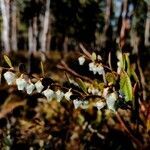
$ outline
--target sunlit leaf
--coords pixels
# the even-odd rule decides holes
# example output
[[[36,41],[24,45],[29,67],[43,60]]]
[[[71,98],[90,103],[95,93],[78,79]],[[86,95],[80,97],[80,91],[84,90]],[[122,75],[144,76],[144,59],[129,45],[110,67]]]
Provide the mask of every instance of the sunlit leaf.
[[[96,53],[94,51],[92,54],[92,60],[95,61],[96,59]]]
[[[106,79],[108,83],[112,83],[115,84],[116,82],[117,77],[116,77],[114,73],[109,72],[107,73],[106,74]]]
[[[5,145],[10,146],[12,145],[12,142],[9,138],[5,137],[4,140]]]
[[[127,69],[127,72],[129,76],[131,75],[131,71],[130,62],[129,55],[130,54],[126,53],[124,54],[126,62],[127,67],[126,65]]]
[[[4,55],[4,59],[11,69],[13,67],[11,61],[7,55]]]
[[[122,71],[120,75],[120,91],[125,95],[125,99],[126,101],[130,101],[133,100],[133,93],[132,88],[131,81],[128,75],[125,71]]]

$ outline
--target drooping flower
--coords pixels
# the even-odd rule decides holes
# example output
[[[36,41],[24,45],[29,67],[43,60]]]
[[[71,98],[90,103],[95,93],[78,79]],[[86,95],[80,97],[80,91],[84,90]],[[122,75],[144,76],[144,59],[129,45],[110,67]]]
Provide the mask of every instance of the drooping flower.
[[[82,101],[81,105],[80,105],[82,109],[87,109],[89,105],[89,102],[85,100],[83,101]]]
[[[56,95],[56,99],[59,103],[61,101],[64,96],[64,93],[62,91],[58,90],[57,91],[55,94]]]
[[[54,91],[50,89],[47,89],[42,92],[49,102],[50,101],[54,98]]]
[[[69,102],[70,98],[71,94],[72,95],[71,89],[69,89],[69,91],[64,94],[66,95],[64,95],[66,100],[68,100]]]
[[[106,97],[106,101],[108,109],[115,111],[115,103],[117,99],[117,94],[114,92],[107,95],[109,96]]]
[[[27,94],[31,94],[35,88],[35,85],[32,83],[28,84],[27,84],[26,88]]]
[[[101,110],[106,104],[106,103],[102,101],[97,101],[99,102],[96,102],[95,106],[96,106],[98,110]]]
[[[93,72],[93,74],[99,73],[97,74],[102,75],[104,71],[104,69],[102,65],[100,64],[95,64],[94,62],[90,62],[92,63],[89,63],[89,70]]]
[[[85,60],[84,56],[82,56],[78,58],[79,64],[82,65],[84,64]]]
[[[24,78],[20,77],[21,78],[16,79],[16,83],[18,90],[24,90],[26,88],[27,84],[26,80]]]
[[[94,63],[95,62],[91,62],[90,64],[89,62],[89,70],[92,71],[93,71]]]
[[[77,99],[73,100],[73,103],[76,110],[82,103],[82,101]]]
[[[40,80],[36,82],[35,85],[37,92],[39,93],[43,90],[44,86],[43,86],[41,81]]]
[[[102,60],[102,57],[99,55],[97,55],[97,58],[98,60]]]
[[[12,85],[15,81],[16,79],[16,75],[13,73],[9,71],[8,71],[4,73],[4,77],[8,85]]]
[[[101,65],[100,64],[97,68],[97,71],[99,75],[103,74],[104,70],[103,66]]]
[[[103,90],[103,95],[102,95],[105,99],[108,94],[109,88],[109,87],[105,88]]]

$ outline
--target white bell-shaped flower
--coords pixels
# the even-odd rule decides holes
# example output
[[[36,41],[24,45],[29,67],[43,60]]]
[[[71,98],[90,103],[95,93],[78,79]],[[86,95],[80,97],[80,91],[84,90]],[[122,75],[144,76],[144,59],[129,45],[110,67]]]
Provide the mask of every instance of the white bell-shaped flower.
[[[69,91],[64,94],[66,95],[64,95],[66,100],[68,100],[69,102],[70,98],[71,94],[72,95],[71,89],[69,89]]]
[[[99,65],[97,68],[97,71],[99,75],[103,74],[104,70],[105,69],[101,66],[103,65]]]
[[[98,89],[94,88],[93,88],[91,92],[92,92],[93,95],[98,95],[99,91]]]
[[[107,102],[108,109],[115,111],[115,103],[117,99],[117,95],[114,91],[113,93],[109,94],[106,99],[106,104]]]
[[[98,66],[94,65],[91,71],[93,71],[94,75],[97,73],[97,67]]]
[[[79,64],[82,65],[84,64],[85,60],[84,56],[82,56],[78,58]]]
[[[74,101],[73,99],[73,103],[76,110],[82,103],[83,102],[77,99],[75,99]]]
[[[8,71],[4,73],[4,77],[8,85],[12,85],[15,81],[16,79],[16,75],[13,73],[9,71]]]
[[[56,99],[59,103],[61,101],[64,96],[64,93],[62,91],[58,90],[57,91],[55,94],[56,95]]]
[[[87,109],[89,106],[89,102],[87,101],[82,101],[81,105],[80,105],[82,109]]]
[[[20,77],[21,78],[16,79],[16,83],[18,90],[24,90],[26,88],[27,84],[26,80]]]
[[[38,93],[39,93],[43,90],[44,86],[42,84],[40,80],[35,83],[35,87]]]
[[[50,101],[54,98],[54,91],[50,89],[47,89],[42,92],[49,102]]]
[[[27,84],[26,88],[27,94],[32,94],[33,90],[35,89],[35,85],[32,83],[28,84]]]
[[[99,102],[96,102],[95,106],[96,106],[98,110],[101,110],[106,104],[106,103],[102,101],[97,101]]]
[[[109,89],[109,87],[105,88],[103,90],[103,95],[102,95],[105,99],[107,97]]]
[[[94,65],[95,67],[94,62],[90,62],[92,63],[89,63],[89,70],[92,71],[93,71],[93,69]]]
[[[102,57],[99,55],[97,55],[97,58],[98,60],[102,60]]]

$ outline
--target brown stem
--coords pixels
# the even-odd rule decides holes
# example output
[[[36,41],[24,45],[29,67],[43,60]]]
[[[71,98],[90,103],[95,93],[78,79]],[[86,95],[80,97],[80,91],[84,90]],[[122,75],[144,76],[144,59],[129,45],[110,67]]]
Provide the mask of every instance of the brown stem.
[[[83,52],[87,57],[91,59],[92,56],[91,55],[85,48],[83,45],[83,44],[80,43],[79,46]]]
[[[51,86],[59,87],[60,88],[65,90],[69,90],[69,88],[61,86],[62,85],[56,84],[51,84]],[[75,93],[81,95],[79,96],[85,97],[82,95],[84,94],[76,90],[72,89],[70,90]]]
[[[138,57],[137,64],[138,68],[141,80],[141,83],[143,91],[143,100],[146,100],[146,93],[145,84],[146,86],[144,75],[142,69],[140,65],[140,59]]]
[[[93,82],[90,78],[83,76],[80,75],[76,72],[70,68],[69,69],[68,65],[63,61],[62,60],[60,65],[57,65],[58,68],[63,70],[66,71],[74,76],[89,82],[92,83]]]
[[[139,140],[134,137],[128,129],[120,116],[118,112],[115,113],[115,114],[123,129],[128,135],[132,140],[138,147],[140,150],[142,148],[142,144]]]

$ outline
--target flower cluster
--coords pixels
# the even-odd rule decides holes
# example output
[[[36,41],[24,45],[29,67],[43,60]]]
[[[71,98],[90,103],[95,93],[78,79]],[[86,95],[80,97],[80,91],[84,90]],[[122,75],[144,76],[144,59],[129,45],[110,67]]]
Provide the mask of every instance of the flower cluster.
[[[70,88],[66,93],[65,93],[59,89],[56,92],[49,88],[49,86],[46,90],[42,90],[45,88],[44,87],[41,81],[39,79],[35,84],[30,81],[29,79],[28,83],[23,77],[23,75],[21,75],[18,79],[15,74],[16,73],[14,73],[10,71],[6,71],[8,72],[4,73],[4,77],[8,85],[11,85],[16,84],[18,90],[22,91],[26,91],[28,95],[29,94],[32,94],[35,89],[37,93],[42,93],[46,98],[49,102],[53,99],[55,99],[59,102],[64,98],[69,101],[72,99],[70,98],[73,94],[71,90]],[[87,102],[82,101],[78,99],[74,99],[73,102],[74,106],[76,109],[81,106],[81,107],[85,108],[87,104]]]
[[[89,63],[89,70],[93,72],[94,74],[94,75],[98,73],[100,75],[102,75],[104,73],[104,69],[101,63],[96,63],[93,59],[93,61]],[[80,65],[83,65],[85,61],[85,57],[84,56],[80,56],[78,59]],[[103,60],[102,59],[100,55],[97,55],[97,61]],[[96,61],[96,58],[95,59]]]
[[[93,62],[92,62],[90,63],[89,64],[89,70],[93,72],[95,74],[99,73],[97,74],[102,75],[104,73],[104,69],[102,65],[102,64],[97,63]]]
[[[101,96],[102,95],[101,91],[97,88],[91,87],[88,88],[88,93],[90,93],[94,95],[98,95]]]
[[[109,88],[107,87],[108,88],[104,88],[102,96],[105,98],[105,101],[99,101],[94,105],[96,106],[98,110],[102,109],[103,107],[107,105],[108,109],[113,110],[111,111],[115,111],[115,102],[117,101],[118,97],[118,95],[116,91],[110,92],[109,93]]]
[[[100,110],[106,106],[110,110],[115,111],[116,109],[116,103],[119,98],[124,99],[125,97],[124,92],[120,88],[117,92],[117,90],[115,90],[115,85],[113,84],[113,89],[111,86],[113,82],[114,84],[117,79],[118,78],[114,78],[114,74],[121,75],[119,74],[124,67],[122,54],[118,53],[118,57],[117,57],[119,61],[118,66],[118,73],[114,73],[110,68],[109,72],[105,72],[104,67],[101,56],[94,53],[92,53],[92,55],[87,52],[85,56],[84,55],[79,57],[78,59],[79,65],[84,65],[85,62],[87,57],[91,60],[90,61],[88,65],[89,67],[89,71],[92,71],[94,75],[98,74],[99,75],[103,75],[103,81],[99,80],[94,80],[94,82],[86,82],[78,80],[74,80],[74,78],[68,78],[69,82],[77,87],[76,89],[72,89],[75,88],[71,86],[64,90],[66,91],[68,88],[68,92],[64,92],[62,86],[53,89],[58,89],[56,90],[51,89],[52,81],[48,79],[50,78],[45,78],[39,79],[33,82],[22,74],[19,78],[17,75],[12,71],[14,70],[10,70],[4,73],[4,77],[8,85],[16,85],[18,90],[22,91],[26,91],[27,94],[31,94],[34,92],[40,93],[44,95],[48,101],[55,99],[59,102],[63,99],[65,99],[68,101],[72,101],[74,105],[75,108],[81,107],[82,108],[87,108],[90,101],[86,98],[94,98],[91,100],[97,101],[97,102],[93,104],[99,110]],[[66,70],[68,71],[69,70],[72,74],[80,78],[81,76],[77,73],[73,71],[70,68]],[[123,94],[119,95],[120,90]],[[88,80],[85,77],[86,81],[90,81],[92,80]],[[98,102],[97,99],[95,98],[100,98]],[[63,65],[64,68],[67,65]]]

